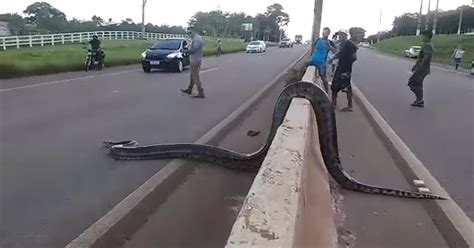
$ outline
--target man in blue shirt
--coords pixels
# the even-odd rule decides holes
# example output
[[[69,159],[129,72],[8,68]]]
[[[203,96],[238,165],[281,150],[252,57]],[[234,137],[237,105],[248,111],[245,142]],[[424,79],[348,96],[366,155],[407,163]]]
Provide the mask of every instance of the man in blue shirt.
[[[328,92],[328,83],[326,77],[326,67],[328,54],[330,50],[336,50],[335,45],[328,38],[330,34],[330,30],[327,26],[323,30],[323,37],[316,40],[313,55],[312,53],[310,64],[315,66],[318,70],[321,78],[323,82],[326,92]]]

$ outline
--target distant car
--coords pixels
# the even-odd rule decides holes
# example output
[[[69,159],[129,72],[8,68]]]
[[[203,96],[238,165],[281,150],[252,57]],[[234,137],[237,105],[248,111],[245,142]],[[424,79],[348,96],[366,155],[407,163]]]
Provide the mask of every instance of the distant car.
[[[413,58],[417,58],[421,50],[421,47],[419,46],[411,46],[411,47],[404,51],[405,58],[406,57]]]
[[[167,39],[158,41],[141,54],[142,58],[142,67],[144,72],[149,73],[153,69],[162,69],[171,70],[177,72],[182,72],[186,66],[190,65],[189,55],[186,51],[191,41],[187,39]]]
[[[295,35],[295,44],[302,44],[303,36],[301,35]]]
[[[284,39],[282,39],[279,44],[279,47],[282,48],[291,48],[293,47],[293,43],[290,39],[286,38]]]
[[[265,42],[261,41],[253,41],[249,42],[246,48],[246,52],[248,53],[259,52],[257,53],[266,52],[266,46]]]
[[[370,48],[370,43],[368,42],[361,42],[359,45],[360,47],[365,48]]]

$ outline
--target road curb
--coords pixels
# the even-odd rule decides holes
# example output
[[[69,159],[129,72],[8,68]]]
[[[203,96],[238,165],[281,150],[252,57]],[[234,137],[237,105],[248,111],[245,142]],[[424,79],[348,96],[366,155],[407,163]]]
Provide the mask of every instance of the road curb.
[[[156,210],[156,209],[184,180],[194,170],[194,166],[186,166],[186,160],[173,160],[134,191],[112,209],[66,246],[66,248],[105,247],[119,247],[145,222],[147,217]],[[287,73],[289,68],[293,67],[307,55],[308,51],[305,51],[299,58],[288,65],[287,70],[282,70],[273,80],[244,103],[194,143],[203,144],[215,144],[222,138],[223,134],[227,132],[239,123],[240,119],[249,114],[254,106],[258,104],[270,91]]]
[[[353,86],[354,97],[356,102],[360,105],[365,115],[378,135],[381,139],[404,175],[410,181],[417,179],[423,180],[428,188],[435,193],[450,198],[447,192],[431,174],[422,163],[401,139],[357,87]],[[440,232],[449,245],[454,248],[474,247],[473,230],[473,223],[458,205],[452,199],[441,201],[424,201],[423,205]]]

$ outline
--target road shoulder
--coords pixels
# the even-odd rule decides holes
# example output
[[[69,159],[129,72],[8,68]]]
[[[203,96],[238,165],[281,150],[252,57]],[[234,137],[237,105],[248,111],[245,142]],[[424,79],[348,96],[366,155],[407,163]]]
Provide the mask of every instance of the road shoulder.
[[[439,248],[448,246],[423,206],[422,200],[407,199],[358,193],[343,190],[338,187],[333,187],[338,222],[341,247],[435,247]],[[357,179],[365,183],[402,189],[413,190],[409,183],[405,178],[388,151],[371,126],[369,122],[365,117],[360,107],[356,104],[353,113],[337,112],[338,133],[342,163],[346,171]]]

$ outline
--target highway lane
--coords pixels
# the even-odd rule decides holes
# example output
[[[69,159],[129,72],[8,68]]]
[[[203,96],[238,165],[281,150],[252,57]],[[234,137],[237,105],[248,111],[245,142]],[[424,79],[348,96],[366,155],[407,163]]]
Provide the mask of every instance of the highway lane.
[[[230,54],[218,59],[210,58],[204,61],[202,79],[207,95],[207,99],[192,99],[179,93],[179,89],[187,85],[189,72],[179,74],[164,72],[145,74],[135,65],[88,73],[77,72],[0,81],[0,224],[0,247],[62,247],[93,223],[138,186],[164,166],[167,161],[140,161],[120,162],[109,159],[101,145],[102,140],[134,138],[142,144],[176,142],[192,142],[196,140],[256,92],[267,84],[280,72],[301,55],[307,47],[297,46],[292,49],[270,49],[264,54]]]
[[[425,109],[409,107],[410,103],[414,101],[414,96],[406,85],[411,74],[410,70],[415,61],[388,56],[361,48],[354,70],[353,80],[356,84],[391,126],[408,146],[424,164],[472,220],[474,216],[474,196],[472,192],[474,184],[474,77],[464,74],[449,71],[432,65],[431,74],[425,79]]]

